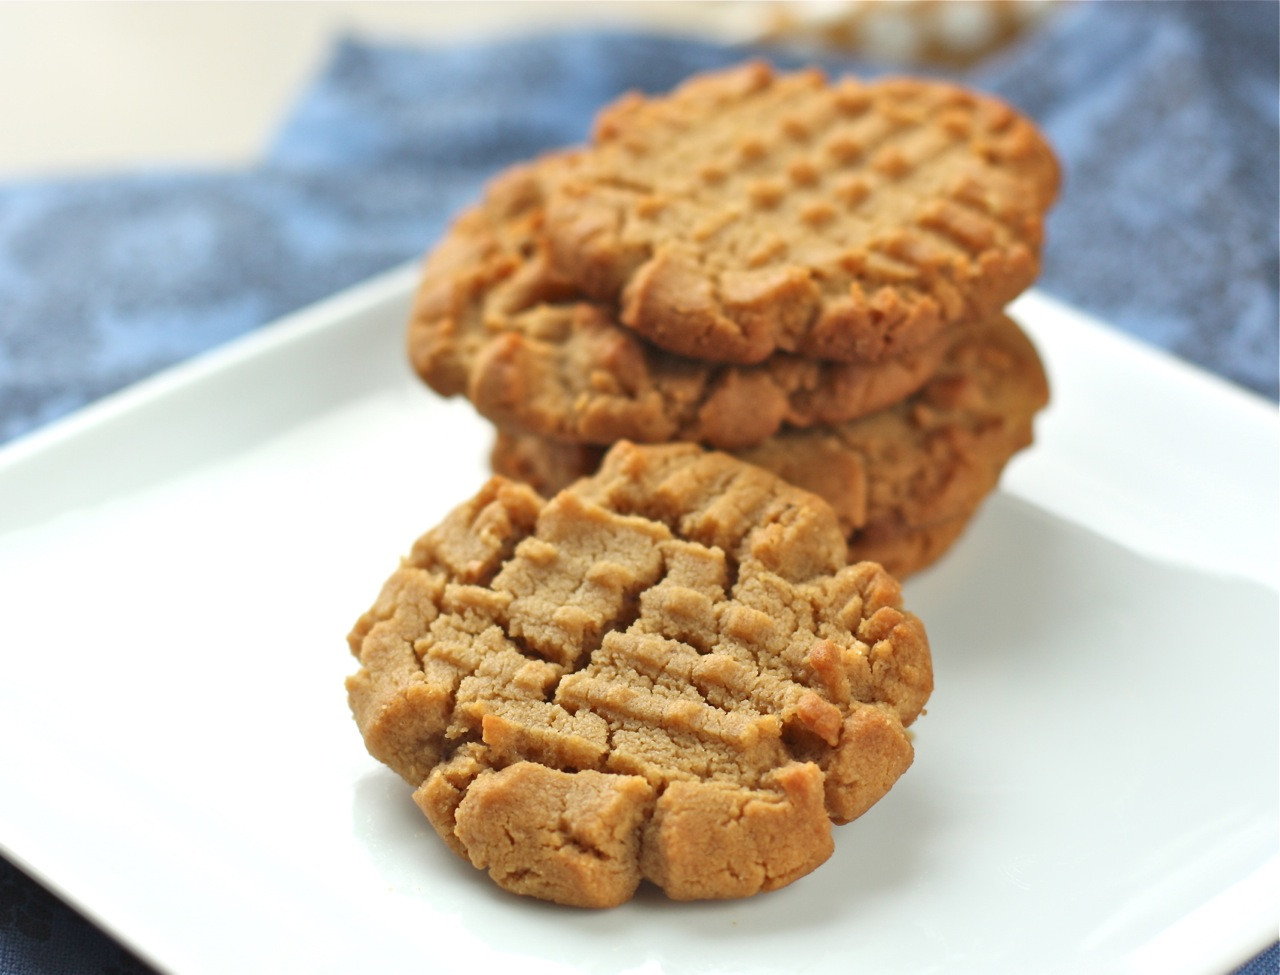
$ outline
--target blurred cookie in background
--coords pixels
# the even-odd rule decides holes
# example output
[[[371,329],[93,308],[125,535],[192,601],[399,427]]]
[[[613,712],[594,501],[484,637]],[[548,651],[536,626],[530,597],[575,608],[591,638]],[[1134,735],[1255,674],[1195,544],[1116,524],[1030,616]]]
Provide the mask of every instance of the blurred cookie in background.
[[[1069,0],[848,0],[844,2],[766,3],[761,41],[846,52],[879,61],[955,68],[971,66],[1023,36],[1065,5]]]

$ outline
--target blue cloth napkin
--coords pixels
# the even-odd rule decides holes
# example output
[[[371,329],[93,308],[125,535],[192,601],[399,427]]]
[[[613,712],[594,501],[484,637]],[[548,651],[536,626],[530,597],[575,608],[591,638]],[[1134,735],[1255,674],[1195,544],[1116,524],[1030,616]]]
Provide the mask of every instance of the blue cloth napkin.
[[[241,170],[172,170],[0,184],[0,442],[37,428],[103,395],[423,253],[457,210],[475,198],[486,179],[509,163],[586,138],[595,109],[626,89],[664,90],[689,74],[763,53],[785,68],[810,60],[771,51],[621,33],[571,34],[435,49],[342,39],[257,166]],[[1097,3],[1070,8],[1015,49],[961,79],[1002,95],[1038,120],[1059,152],[1067,176],[1063,196],[1051,217],[1041,287],[1139,337],[1274,400],[1278,393],[1277,178],[1280,166],[1276,3]],[[0,973],[146,972],[146,967],[0,858]],[[1241,969],[1249,975],[1278,971],[1276,948]],[[874,73],[894,66],[826,60],[828,70]]]
[[[40,425],[108,392],[423,252],[457,209],[475,197],[486,178],[513,161],[585,138],[595,109],[626,88],[665,89],[691,72],[732,62],[751,52],[738,48],[634,35],[575,34],[435,50],[342,41],[259,165],[247,170],[169,171],[0,185],[0,442]],[[1071,10],[1020,48],[964,79],[1005,96],[1040,121],[1062,156],[1067,177],[1063,197],[1051,216],[1041,287],[1130,332],[1271,398],[1277,397],[1277,68],[1275,3],[1102,3]],[[833,70],[876,66],[828,63]]]

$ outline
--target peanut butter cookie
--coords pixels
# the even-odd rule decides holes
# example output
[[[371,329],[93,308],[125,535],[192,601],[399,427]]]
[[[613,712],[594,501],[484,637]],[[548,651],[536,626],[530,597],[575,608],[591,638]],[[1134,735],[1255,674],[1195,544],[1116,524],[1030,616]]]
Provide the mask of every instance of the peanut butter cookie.
[[[998,315],[957,333],[938,372],[913,397],[871,415],[843,423],[782,432],[757,445],[733,451],[734,456],[764,468],[828,501],[835,511],[855,558],[878,561],[899,578],[932,564],[958,536],[982,501],[996,486],[1009,459],[1032,442],[1034,417],[1048,402],[1047,379],[1037,352],[1022,330],[1007,316]],[[501,431],[491,455],[493,470],[551,492],[595,471],[603,452],[597,447],[567,444]]]
[[[922,623],[901,607],[899,584],[874,563],[850,564],[836,516],[823,501],[752,465],[688,444],[643,447],[624,442],[609,451],[596,474],[546,501],[525,485],[497,477],[418,541],[349,636],[361,669],[347,681],[351,707],[369,750],[415,787],[414,798],[446,843],[508,891],[571,905],[605,907],[627,901],[644,878],[677,899],[742,897],[784,886],[819,866],[833,850],[831,824],[851,821],[883,796],[911,762],[914,750],[904,730],[920,713],[933,687],[930,652]]]
[[[725,449],[761,442],[782,427],[835,422],[870,413],[911,393],[937,368],[946,344],[937,340],[874,364],[815,361],[779,352],[750,367],[691,360],[660,349],[618,323],[616,309],[589,299],[551,265],[543,231],[547,189],[578,170],[582,156],[563,152],[509,170],[491,183],[482,203],[460,216],[426,261],[409,330],[409,357],[417,373],[441,395],[466,395],[481,414],[504,428],[555,439],[606,445],[623,438],[646,443],[688,439]]]
[[[547,232],[553,263],[589,297],[619,305],[621,322],[666,349],[688,356],[740,363],[760,362],[780,350],[815,358],[877,362],[923,347],[949,326],[988,317],[1028,286],[1038,273],[1044,214],[1057,195],[1060,168],[1034,124],[997,99],[941,82],[906,78],[830,81],[816,70],[781,75],[760,62],[695,77],[663,97],[626,96],[600,113],[592,142],[547,200]]]

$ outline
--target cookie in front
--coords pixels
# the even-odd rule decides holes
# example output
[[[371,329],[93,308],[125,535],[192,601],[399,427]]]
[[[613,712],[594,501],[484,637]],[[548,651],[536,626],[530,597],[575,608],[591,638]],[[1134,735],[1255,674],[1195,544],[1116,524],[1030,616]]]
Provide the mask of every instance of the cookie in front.
[[[743,897],[784,886],[818,868],[833,852],[832,824],[851,821],[884,796],[913,761],[906,728],[921,713],[933,686],[925,627],[901,605],[900,586],[878,564],[847,562],[845,535],[828,504],[755,466],[690,444],[637,446],[625,441],[608,452],[598,472],[546,500],[526,486],[497,476],[418,541],[349,636],[361,669],[347,681],[351,708],[370,752],[415,786],[414,799],[449,846],[507,890],[567,905],[606,907],[626,902],[646,879],[677,900]]]

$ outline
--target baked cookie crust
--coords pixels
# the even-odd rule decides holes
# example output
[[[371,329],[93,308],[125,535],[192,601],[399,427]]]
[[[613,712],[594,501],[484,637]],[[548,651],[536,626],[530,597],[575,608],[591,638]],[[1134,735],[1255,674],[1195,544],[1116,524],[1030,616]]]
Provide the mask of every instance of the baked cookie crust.
[[[627,901],[644,879],[678,899],[742,897],[784,886],[817,868],[833,851],[831,825],[852,820],[881,798],[910,764],[914,753],[905,729],[920,714],[932,689],[932,663],[924,625],[901,605],[900,585],[876,564],[847,562],[844,536],[829,505],[758,468],[690,444],[644,447],[623,442],[608,452],[597,474],[546,500],[524,485],[497,477],[418,541],[349,636],[361,669],[347,681],[351,709],[369,750],[415,787],[414,798],[447,844],[506,890],[570,905],[604,907]]]
[[[938,372],[914,395],[874,414],[839,424],[784,431],[760,443],[731,453],[825,499],[833,508],[855,559],[877,561],[900,579],[933,563],[959,538],[971,517],[994,488],[1010,458],[1033,442],[1035,416],[1048,403],[1048,381],[1036,348],[1013,320],[1002,314],[957,333]],[[574,445],[500,431],[490,456],[494,472],[529,483],[542,492],[553,492],[596,470],[604,451],[590,445]]]
[[[691,357],[740,363],[760,362],[779,350],[822,359],[876,363],[924,346],[947,327],[987,317],[1027,287],[1038,273],[1044,215],[1057,195],[1061,172],[1050,148],[1030,121],[996,98],[942,82],[911,78],[830,80],[816,69],[784,75],[755,62],[694,77],[663,97],[626,96],[604,110],[574,172],[558,184],[547,204],[547,234],[554,264],[588,296],[620,306],[620,321],[663,348]]]
[[[426,260],[408,332],[409,359],[418,375],[440,395],[465,395],[482,415],[504,428],[567,442],[607,445],[621,439],[643,442],[693,441],[724,449],[758,443],[784,427],[836,422],[871,413],[912,393],[936,370],[947,344],[940,339],[874,363],[821,361],[778,352],[751,366],[699,361],[667,352],[620,323],[615,306],[591,299],[553,265],[544,231],[546,195],[581,168],[584,154],[566,151],[509,169],[491,182],[481,203],[460,215]]]

